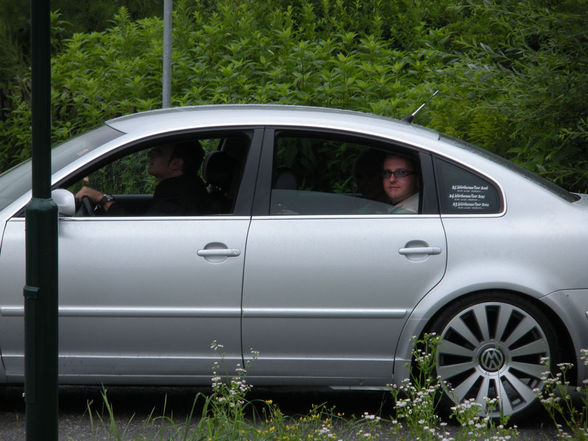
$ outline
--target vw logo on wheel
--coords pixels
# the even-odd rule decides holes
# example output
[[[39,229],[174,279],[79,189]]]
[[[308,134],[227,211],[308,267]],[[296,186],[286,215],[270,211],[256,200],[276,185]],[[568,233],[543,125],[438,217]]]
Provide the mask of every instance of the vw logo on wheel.
[[[480,361],[481,367],[487,371],[495,372],[501,369],[504,365],[505,359],[503,352],[496,348],[493,347],[485,349],[480,356]]]

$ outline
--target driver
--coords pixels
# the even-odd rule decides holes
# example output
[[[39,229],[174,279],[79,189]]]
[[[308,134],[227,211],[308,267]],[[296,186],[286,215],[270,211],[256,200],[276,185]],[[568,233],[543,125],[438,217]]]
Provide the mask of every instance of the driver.
[[[198,175],[204,155],[200,142],[184,141],[179,143],[155,145],[148,153],[150,162],[148,172],[157,179],[158,183],[149,206],[143,214],[149,216],[201,215],[207,213],[210,205],[205,185]],[[76,199],[81,201],[83,197],[87,197],[103,210],[104,214],[111,216],[122,216],[125,212],[124,203],[119,202],[112,196],[85,185],[76,195]]]

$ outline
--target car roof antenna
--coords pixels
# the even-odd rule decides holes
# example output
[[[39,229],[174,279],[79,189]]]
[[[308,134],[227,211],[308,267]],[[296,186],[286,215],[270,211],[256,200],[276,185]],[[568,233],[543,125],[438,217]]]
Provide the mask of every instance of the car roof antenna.
[[[411,114],[402,120],[410,124],[421,109],[430,102],[432,98],[436,96],[436,95],[441,91],[437,90],[422,104]]]

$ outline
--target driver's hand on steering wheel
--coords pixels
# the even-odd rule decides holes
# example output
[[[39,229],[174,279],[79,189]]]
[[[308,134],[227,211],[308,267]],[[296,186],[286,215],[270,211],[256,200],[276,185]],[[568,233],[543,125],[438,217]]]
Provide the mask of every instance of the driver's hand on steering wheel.
[[[95,205],[96,204],[104,197],[104,193],[87,186],[83,186],[78,192],[75,196],[75,198],[81,201],[83,197],[87,197],[93,201]]]
[[[87,186],[83,186],[78,192],[75,196],[78,201],[81,201],[84,197],[88,197],[95,205],[99,204],[101,202],[105,195],[103,192],[99,191]],[[114,201],[109,201],[102,204],[101,207],[104,211],[108,211],[108,210]]]

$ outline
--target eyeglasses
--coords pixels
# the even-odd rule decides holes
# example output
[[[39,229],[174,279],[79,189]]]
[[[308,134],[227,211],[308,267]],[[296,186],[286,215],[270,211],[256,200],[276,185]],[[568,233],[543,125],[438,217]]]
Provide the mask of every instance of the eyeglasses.
[[[382,177],[385,179],[389,179],[392,175],[397,179],[406,178],[406,177],[414,174],[415,172],[411,170],[402,169],[394,170],[389,170],[385,169],[382,173]]]

